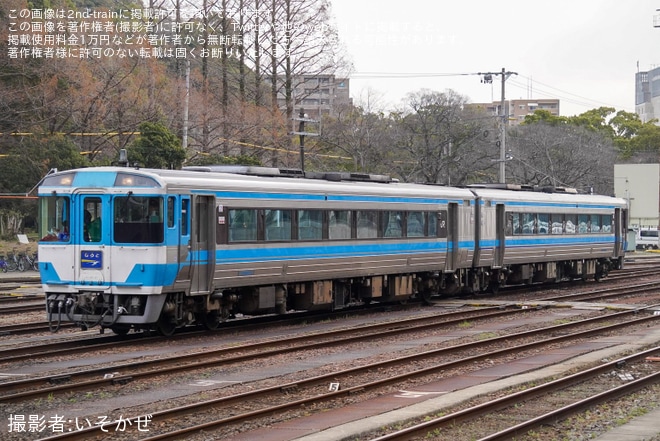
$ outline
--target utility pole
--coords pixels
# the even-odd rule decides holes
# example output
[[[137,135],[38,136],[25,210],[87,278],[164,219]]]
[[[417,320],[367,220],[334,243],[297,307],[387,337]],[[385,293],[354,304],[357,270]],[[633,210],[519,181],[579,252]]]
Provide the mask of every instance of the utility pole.
[[[505,98],[505,81],[512,75],[517,75],[517,72],[506,71],[506,69],[502,68],[501,72],[495,72],[477,73],[483,76],[482,81],[484,83],[491,84],[493,75],[501,75],[501,114],[502,120],[500,144],[499,171],[499,183],[506,183],[505,164],[507,160],[506,151],[506,127],[508,123],[508,115]]]
[[[301,108],[299,113],[298,118],[291,118],[295,121],[299,121],[298,130],[297,132],[292,132],[291,135],[299,135],[300,151],[300,164],[303,175],[305,171],[304,158],[305,153],[304,148],[305,136],[318,136],[318,133],[305,132],[305,122],[318,123],[318,121],[313,119],[308,118],[304,111],[304,108]]]

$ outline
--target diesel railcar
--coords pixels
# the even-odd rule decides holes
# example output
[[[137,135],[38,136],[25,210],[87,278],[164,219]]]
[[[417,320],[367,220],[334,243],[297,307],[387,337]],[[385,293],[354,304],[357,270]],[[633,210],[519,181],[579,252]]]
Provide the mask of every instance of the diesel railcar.
[[[481,188],[460,188],[398,183],[384,176],[333,173],[308,176],[260,167],[204,167],[185,170],[154,170],[119,167],[99,167],[58,172],[45,177],[39,186],[40,269],[48,317],[55,330],[62,321],[72,321],[83,327],[99,326],[123,335],[131,329],[156,329],[169,336],[179,327],[199,322],[212,329],[234,315],[282,314],[289,310],[339,309],[357,303],[402,301],[416,295],[428,301],[461,290],[485,291],[509,284],[554,281],[569,278],[603,277],[611,268],[622,266],[626,208],[624,200],[606,197]]]

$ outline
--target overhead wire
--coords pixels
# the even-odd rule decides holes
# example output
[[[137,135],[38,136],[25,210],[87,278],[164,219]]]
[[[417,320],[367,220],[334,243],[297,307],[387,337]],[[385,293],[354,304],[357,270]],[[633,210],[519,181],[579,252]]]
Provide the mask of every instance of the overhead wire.
[[[616,105],[611,103],[608,103],[571,92],[540,82],[530,77],[524,75],[518,74],[518,78],[521,78],[531,83],[533,93],[548,98],[556,98],[569,103],[589,108],[606,106],[629,111],[635,111],[627,106]],[[448,77],[473,76],[477,75],[494,74],[500,73],[497,71],[491,72],[456,72],[452,73],[430,72],[356,72],[349,75],[350,79],[398,79]],[[516,80],[514,76],[509,76],[506,84],[521,89],[528,91],[529,85]]]

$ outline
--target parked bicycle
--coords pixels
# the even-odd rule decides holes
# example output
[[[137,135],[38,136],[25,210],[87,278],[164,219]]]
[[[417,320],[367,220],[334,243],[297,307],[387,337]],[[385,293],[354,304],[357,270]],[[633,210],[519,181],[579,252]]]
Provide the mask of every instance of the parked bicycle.
[[[8,271],[8,264],[4,257],[4,255],[0,254],[0,270],[5,273]]]
[[[37,271],[39,270],[38,263],[38,253],[36,252],[30,254],[27,250],[23,258],[23,259],[25,263],[25,267],[28,269],[33,269],[31,270]]]
[[[25,263],[23,259],[20,255],[16,253],[16,249],[14,249],[12,253],[8,253],[7,258],[7,263],[8,271],[21,271],[21,272],[25,271]]]

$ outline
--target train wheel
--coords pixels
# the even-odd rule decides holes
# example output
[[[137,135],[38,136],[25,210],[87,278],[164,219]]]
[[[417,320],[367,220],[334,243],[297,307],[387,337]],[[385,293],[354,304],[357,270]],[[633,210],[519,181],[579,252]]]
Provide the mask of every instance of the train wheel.
[[[110,328],[114,334],[121,336],[126,336],[130,330],[130,327],[120,325],[110,326]]]
[[[420,292],[420,294],[422,299],[425,304],[431,306],[438,303],[440,297],[433,295],[436,294],[433,290],[429,289],[427,289]]]
[[[157,330],[161,335],[166,336],[172,336],[176,329],[176,325],[170,320],[168,316],[161,315],[156,325]]]
[[[220,325],[223,321],[221,315],[218,311],[210,311],[205,315],[204,324],[207,329],[212,330],[217,330]]]

